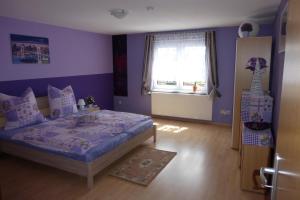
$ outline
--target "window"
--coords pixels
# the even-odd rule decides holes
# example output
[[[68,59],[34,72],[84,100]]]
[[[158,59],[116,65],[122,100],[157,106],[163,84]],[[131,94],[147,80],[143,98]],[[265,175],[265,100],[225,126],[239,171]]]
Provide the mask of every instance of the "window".
[[[152,91],[175,92],[191,93],[196,84],[197,88],[196,93],[203,94],[207,94],[207,76],[206,57],[205,34],[201,32],[189,32],[185,33],[159,34],[155,36],[154,45],[154,49],[152,69]]]

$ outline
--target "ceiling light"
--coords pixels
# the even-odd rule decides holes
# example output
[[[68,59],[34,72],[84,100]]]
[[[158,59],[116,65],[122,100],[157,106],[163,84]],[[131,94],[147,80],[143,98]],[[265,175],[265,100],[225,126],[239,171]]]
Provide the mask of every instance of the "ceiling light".
[[[128,12],[127,10],[123,9],[113,9],[109,11],[111,15],[119,19],[121,19],[127,16]]]
[[[152,6],[147,6],[146,9],[148,11],[153,11],[154,9],[154,7]]]

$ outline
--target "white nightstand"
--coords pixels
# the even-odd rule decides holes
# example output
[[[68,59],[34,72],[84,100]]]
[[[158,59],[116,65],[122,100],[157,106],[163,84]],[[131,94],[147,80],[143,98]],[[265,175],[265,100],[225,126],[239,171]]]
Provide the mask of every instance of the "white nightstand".
[[[97,105],[93,105],[95,106],[89,107],[87,108],[88,112],[93,112],[101,110],[99,109],[101,108]]]

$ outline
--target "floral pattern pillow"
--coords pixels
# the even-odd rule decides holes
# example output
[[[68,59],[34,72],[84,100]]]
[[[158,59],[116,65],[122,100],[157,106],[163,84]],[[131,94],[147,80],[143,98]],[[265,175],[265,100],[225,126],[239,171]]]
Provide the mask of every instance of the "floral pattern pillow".
[[[48,96],[50,109],[51,113],[50,114],[53,119],[65,116],[69,114],[75,113],[78,112],[78,111],[74,94],[73,90],[71,86],[68,86],[62,90],[61,90],[50,85],[48,87]]]
[[[28,125],[37,124],[45,121],[45,119],[43,115],[39,110],[38,108],[36,99],[34,94],[31,88],[27,88],[29,89],[25,90],[21,97],[11,96],[1,93],[0,94],[0,109],[1,113],[5,116],[6,121],[4,129],[7,130],[23,127]]]

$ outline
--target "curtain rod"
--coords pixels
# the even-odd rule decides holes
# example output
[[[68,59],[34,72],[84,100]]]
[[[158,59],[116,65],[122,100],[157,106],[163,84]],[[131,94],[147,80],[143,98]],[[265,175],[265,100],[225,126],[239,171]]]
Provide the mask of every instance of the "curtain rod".
[[[145,34],[148,35],[157,35],[172,34],[187,33],[202,33],[211,32],[215,32],[215,30],[205,30],[197,29],[199,30],[195,29],[190,29],[192,30],[182,30],[170,31],[156,32],[152,32]]]

